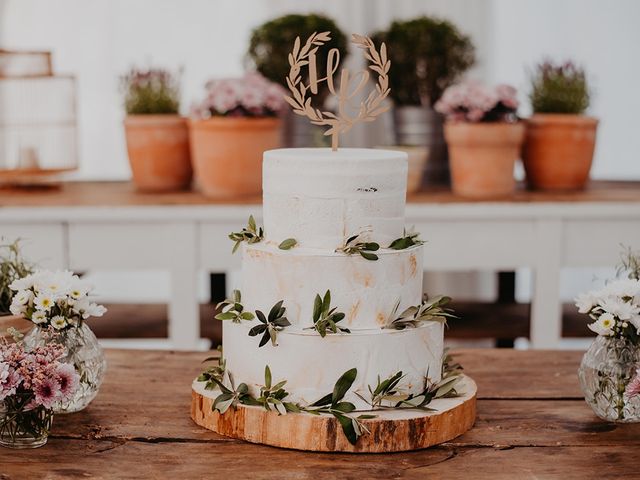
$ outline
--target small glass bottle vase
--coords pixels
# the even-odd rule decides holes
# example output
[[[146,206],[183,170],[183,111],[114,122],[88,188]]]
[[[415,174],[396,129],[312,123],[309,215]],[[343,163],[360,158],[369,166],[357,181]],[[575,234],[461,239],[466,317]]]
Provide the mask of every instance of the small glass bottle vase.
[[[598,336],[591,345],[583,357],[579,371],[580,384],[586,400],[597,416],[607,421],[628,423],[635,422],[640,422],[640,395],[629,399],[625,393],[626,387],[634,377],[640,364],[640,348],[627,340],[612,337]]]
[[[85,322],[79,326],[70,328],[57,332],[35,326],[25,338],[26,345],[31,347],[53,342],[63,346],[65,350],[65,354],[60,360],[67,363],[73,364],[80,377],[79,387],[74,397],[67,402],[56,404],[54,408],[54,413],[72,413],[80,411],[87,407],[97,395],[106,371],[106,361],[102,350],[95,335]]]
[[[24,407],[20,401],[16,401],[15,397],[11,397],[0,403],[0,446],[9,448],[20,449],[29,449],[41,447],[47,443],[49,433],[53,418],[53,410],[45,408],[41,406],[30,409]]]

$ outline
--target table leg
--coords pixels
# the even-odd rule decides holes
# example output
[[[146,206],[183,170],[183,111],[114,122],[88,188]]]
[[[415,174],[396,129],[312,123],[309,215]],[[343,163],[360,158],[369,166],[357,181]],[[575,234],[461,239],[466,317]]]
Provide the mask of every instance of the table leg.
[[[180,231],[176,238],[176,242],[174,246],[174,251],[166,253],[173,256],[172,266],[170,270],[171,276],[171,292],[168,309],[169,339],[176,350],[198,350],[200,342],[200,316],[199,309],[197,275],[198,270],[197,259],[197,226],[193,224],[179,225]]]
[[[530,340],[533,348],[538,349],[554,349],[559,348],[561,336],[562,322],[560,292],[560,278],[562,247],[562,221],[557,219],[537,221],[536,232],[536,263],[534,271],[533,296],[531,306]]]

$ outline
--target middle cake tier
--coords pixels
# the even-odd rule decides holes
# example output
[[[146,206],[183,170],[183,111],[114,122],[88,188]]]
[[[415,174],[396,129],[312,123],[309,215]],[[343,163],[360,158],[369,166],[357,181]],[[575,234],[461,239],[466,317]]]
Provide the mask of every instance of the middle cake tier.
[[[359,255],[348,255],[340,253],[299,248],[280,250],[275,246],[263,243],[244,246],[242,266],[242,298],[245,308],[251,311],[260,310],[266,313],[277,302],[282,300],[286,309],[286,316],[291,323],[291,330],[302,330],[313,326],[313,308],[316,295],[323,296],[328,289],[331,294],[331,306],[345,314],[345,318],[339,326],[353,330],[380,329],[387,324],[395,306],[399,301],[398,312],[421,303],[422,297],[423,262],[423,249],[421,245],[403,250],[381,250],[377,252],[378,260],[367,260]]]

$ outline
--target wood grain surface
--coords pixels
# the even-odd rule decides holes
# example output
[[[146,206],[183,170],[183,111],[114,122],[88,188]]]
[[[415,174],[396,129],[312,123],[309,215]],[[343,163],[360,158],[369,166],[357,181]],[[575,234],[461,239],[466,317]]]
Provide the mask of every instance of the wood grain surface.
[[[636,452],[640,451],[640,424],[619,425],[600,421],[582,399],[576,375],[582,352],[491,350],[461,350],[454,353],[478,386],[477,418],[474,428],[451,442],[421,451],[387,454],[308,453],[247,443],[218,435],[194,424],[190,418],[191,382],[201,369],[202,353],[109,350],[107,354],[109,369],[100,395],[88,409],[81,413],[56,417],[49,445],[34,451],[16,451],[0,449],[0,480],[97,478],[226,479],[451,479],[463,478],[484,479],[638,479],[639,472]]]

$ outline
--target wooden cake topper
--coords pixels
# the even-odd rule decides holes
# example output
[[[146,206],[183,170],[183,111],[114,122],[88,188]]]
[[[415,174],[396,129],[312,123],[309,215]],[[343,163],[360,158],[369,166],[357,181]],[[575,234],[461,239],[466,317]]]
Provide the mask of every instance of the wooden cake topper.
[[[340,60],[339,49],[333,48],[327,53],[327,67],[326,76],[318,78],[316,59],[317,49],[330,40],[330,32],[312,33],[302,48],[300,37],[296,38],[293,49],[289,56],[290,71],[286,81],[293,96],[285,96],[285,100],[293,107],[294,113],[308,117],[313,125],[330,126],[323,134],[332,137],[332,149],[337,151],[340,134],[348,131],[357,123],[374,121],[377,116],[389,109],[389,105],[382,104],[389,94],[388,77],[390,62],[387,58],[386,46],[383,42],[378,53],[372,40],[368,37],[356,34],[352,34],[352,43],[364,51],[364,55],[369,63],[368,69],[362,70],[353,75],[348,69],[341,69],[338,86],[334,82],[334,76],[338,71]],[[318,85],[325,82],[330,93],[338,99],[338,109],[336,113],[320,110],[312,105],[312,95],[318,94]],[[369,69],[379,75],[375,87],[359,105],[353,103],[367,85],[370,76]],[[308,75],[308,86],[302,80],[301,71],[303,67],[307,67]]]

